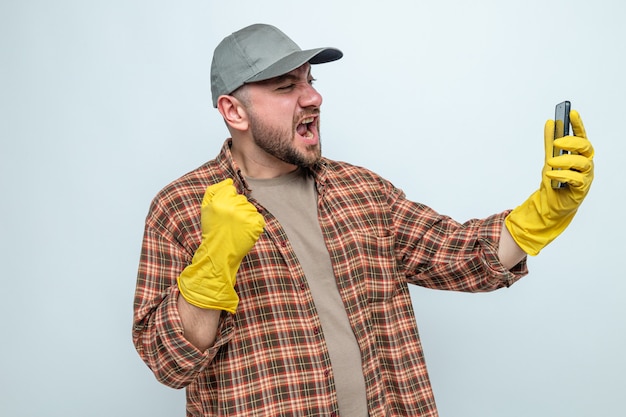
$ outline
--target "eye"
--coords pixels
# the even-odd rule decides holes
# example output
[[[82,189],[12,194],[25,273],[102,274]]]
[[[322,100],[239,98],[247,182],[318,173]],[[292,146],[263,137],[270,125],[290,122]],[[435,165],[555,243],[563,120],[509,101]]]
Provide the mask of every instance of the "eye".
[[[295,86],[295,84],[291,83],[290,84],[286,84],[278,87],[277,90],[286,91],[293,89]]]

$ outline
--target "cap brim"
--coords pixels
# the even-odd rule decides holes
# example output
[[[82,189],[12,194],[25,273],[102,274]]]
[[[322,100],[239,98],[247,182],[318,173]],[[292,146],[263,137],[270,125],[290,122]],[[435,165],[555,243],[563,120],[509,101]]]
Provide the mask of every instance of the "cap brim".
[[[294,52],[271,65],[267,68],[245,81],[244,83],[248,83],[262,81],[283,75],[295,69],[308,62],[312,64],[320,64],[334,61],[342,58],[343,54],[341,51],[335,48],[317,48],[312,50],[298,51]]]

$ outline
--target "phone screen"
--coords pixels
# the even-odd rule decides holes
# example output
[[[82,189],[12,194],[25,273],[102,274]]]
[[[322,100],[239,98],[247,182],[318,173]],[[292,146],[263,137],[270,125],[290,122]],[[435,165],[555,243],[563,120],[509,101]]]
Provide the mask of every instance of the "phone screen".
[[[554,140],[569,135],[569,129],[570,125],[569,116],[571,105],[570,101],[565,101],[556,105],[555,110],[555,125]],[[558,189],[566,187],[568,183],[562,183],[552,179],[552,188]],[[554,147],[553,150],[553,156],[557,156],[569,153],[570,152]]]
[[[555,139],[563,137],[569,135],[569,114],[571,106],[570,101],[564,101],[564,102],[557,104],[555,108],[555,132],[554,137]]]

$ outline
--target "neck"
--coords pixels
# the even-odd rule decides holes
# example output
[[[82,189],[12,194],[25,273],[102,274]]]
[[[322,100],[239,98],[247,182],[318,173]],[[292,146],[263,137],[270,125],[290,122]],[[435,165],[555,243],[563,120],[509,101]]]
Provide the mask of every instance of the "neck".
[[[249,141],[237,140],[232,138],[231,153],[235,162],[244,175],[251,178],[262,179],[276,178],[287,174],[297,170],[297,166],[280,160],[257,147]]]

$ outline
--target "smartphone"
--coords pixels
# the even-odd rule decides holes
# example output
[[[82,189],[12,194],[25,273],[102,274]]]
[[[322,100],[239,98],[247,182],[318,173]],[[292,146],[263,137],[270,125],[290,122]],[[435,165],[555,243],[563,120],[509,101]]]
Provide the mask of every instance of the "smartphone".
[[[569,117],[571,107],[571,103],[568,101],[563,101],[555,106],[555,121],[554,140],[569,135],[570,122]],[[567,187],[567,183],[562,183],[552,179],[552,188],[558,189]],[[553,148],[553,156],[557,156],[569,153],[570,152],[557,148]]]

